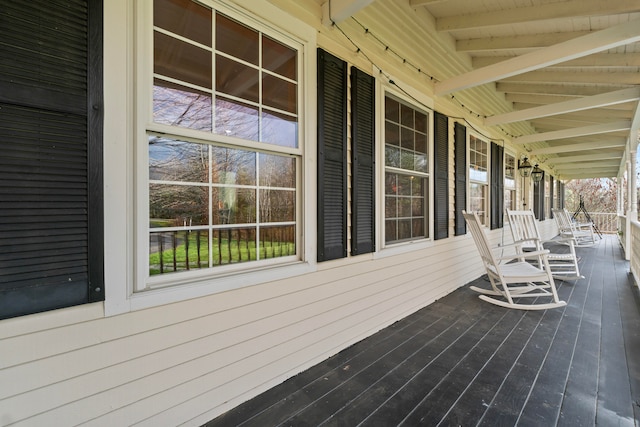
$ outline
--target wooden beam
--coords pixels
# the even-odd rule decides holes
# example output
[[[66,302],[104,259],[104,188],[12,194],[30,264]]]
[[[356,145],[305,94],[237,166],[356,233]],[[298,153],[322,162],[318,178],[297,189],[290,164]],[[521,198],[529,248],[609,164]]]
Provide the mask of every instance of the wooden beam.
[[[631,88],[583,98],[574,99],[562,102],[545,105],[525,110],[516,111],[508,113],[496,115],[488,118],[484,120],[485,125],[490,126],[528,120],[584,110],[623,103],[640,99],[640,88]]]
[[[608,92],[612,90],[630,87],[630,85],[617,85],[613,84],[601,85],[568,85],[560,83],[537,83],[533,82],[529,83],[515,82],[497,82],[496,89],[501,92],[509,93],[530,94],[542,94],[549,93],[557,95],[578,96],[590,96]]]
[[[601,72],[595,71],[584,71],[578,72],[556,69],[549,69],[545,70],[540,70],[522,73],[505,78],[503,81],[510,82],[539,83],[564,83],[579,84],[583,83],[590,84],[600,84],[605,85],[611,83],[626,85],[636,85],[640,84],[640,73],[632,71]],[[640,21],[637,26],[640,27]]]
[[[469,39],[460,39],[456,41],[456,51],[460,52],[473,53],[504,51],[509,52],[544,48],[585,35],[589,34],[589,31],[580,31],[578,32],[546,33],[538,34],[497,37],[489,37]],[[505,60],[512,58],[512,55],[507,57],[497,57]],[[491,65],[491,63],[487,63],[482,66]],[[494,57],[486,57],[486,59]],[[474,64],[474,68],[477,68]]]
[[[610,49],[615,47],[640,41],[640,21],[629,21],[624,23],[580,37],[510,59],[501,63],[483,67],[435,84],[435,94],[440,96],[450,93],[507,78],[573,59]]]
[[[553,66],[559,68],[570,67],[603,68],[619,68],[640,67],[640,53],[602,53],[595,54],[569,61],[560,63]],[[507,60],[513,58],[513,56],[479,56],[472,59],[473,68],[479,68]]]
[[[617,148],[624,149],[626,142],[610,142],[606,143],[598,141],[596,142],[578,143],[558,146],[554,146],[532,150],[529,154],[532,155],[553,154],[571,152],[594,150],[609,148]]]
[[[414,8],[417,7],[421,6],[425,6],[429,4],[440,3],[444,2],[449,0],[410,0],[410,6]]]
[[[555,170],[573,170],[588,169],[590,170],[596,168],[606,168],[610,169],[619,167],[620,163],[620,159],[616,160],[606,160],[587,162],[567,163],[569,164],[556,165]]]
[[[436,30],[441,31],[452,31],[506,25],[512,26],[521,23],[584,16],[593,16],[606,14],[611,15],[625,13],[631,13],[640,11],[640,5],[637,0],[606,0],[606,4],[601,0],[570,0],[570,1],[536,4],[532,6],[490,11],[482,13],[471,13],[439,18],[436,22]],[[464,7],[459,11],[464,14]]]
[[[587,162],[596,160],[617,159],[619,160],[621,157],[620,151],[614,151],[616,152],[581,155],[570,156],[549,158],[547,161],[552,165],[561,165],[566,163],[581,162]]]
[[[521,136],[513,140],[514,143],[523,144],[542,141],[548,141],[575,137],[587,135],[593,135],[628,130],[631,126],[631,121],[627,120],[612,123],[600,124],[576,128],[562,130],[528,135]]]
[[[619,174],[617,169],[615,170],[611,170],[591,172],[586,171],[581,173],[571,174],[565,174],[561,173],[560,176],[563,179],[578,179],[601,178],[610,178],[615,177]]]

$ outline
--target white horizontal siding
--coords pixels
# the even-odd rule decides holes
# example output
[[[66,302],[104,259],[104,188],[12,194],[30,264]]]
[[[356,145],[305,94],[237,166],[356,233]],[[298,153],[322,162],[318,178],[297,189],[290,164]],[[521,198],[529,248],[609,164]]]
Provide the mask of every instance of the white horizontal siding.
[[[469,235],[453,237],[453,131],[450,127],[449,238],[429,243],[429,247],[393,256],[363,256],[322,264],[315,273],[105,318],[100,304],[63,310],[0,322],[0,424],[40,425],[156,425],[201,424],[458,288],[484,273],[475,247]],[[414,62],[437,59],[434,70],[441,72],[452,59],[445,55],[435,36],[433,45],[418,45],[409,35],[427,30],[415,27],[409,6],[402,3],[396,11],[391,0],[379,0],[362,11],[395,47],[407,46],[403,53]],[[290,1],[276,0],[270,2],[287,9],[295,16],[320,31],[324,45],[366,71],[368,63],[338,31],[321,25],[321,11],[316,0]],[[377,47],[371,57],[413,87],[423,87],[427,96],[431,90],[431,83]],[[488,232],[495,244],[511,238],[507,229]],[[460,111],[456,103],[440,99],[443,113]],[[370,37],[351,34],[364,48],[374,44]],[[543,222],[541,229],[547,238],[553,233],[553,221]],[[112,280],[105,286],[124,291],[128,284]],[[106,105],[106,112],[127,111],[127,105]],[[108,247],[107,257],[122,257],[121,248]],[[119,232],[127,234],[127,222],[119,219]],[[128,150],[121,142],[106,149]],[[120,190],[131,191],[124,178]],[[394,25],[401,25],[405,31],[394,31]],[[116,65],[105,63],[107,72]],[[107,277],[125,277],[108,273]],[[107,91],[123,88],[105,87]],[[459,68],[465,64],[449,64]]]

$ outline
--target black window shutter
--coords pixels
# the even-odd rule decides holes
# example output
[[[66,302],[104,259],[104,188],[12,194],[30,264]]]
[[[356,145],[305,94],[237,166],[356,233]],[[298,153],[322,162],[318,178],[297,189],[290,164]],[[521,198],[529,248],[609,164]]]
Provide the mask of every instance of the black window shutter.
[[[322,50],[318,49],[318,158],[318,214],[317,239],[318,243],[317,256],[318,262],[346,257],[347,245],[346,241],[347,169],[347,63]]]
[[[455,212],[454,223],[455,221],[455,235],[462,235],[466,234],[466,224],[461,211],[466,210],[467,187],[467,162],[466,139],[466,127],[456,121],[454,128],[454,142],[455,194],[454,200]]]
[[[504,159],[503,161],[504,148],[496,143],[491,143],[491,187],[490,202],[491,206],[490,219],[490,229],[503,228],[504,192],[504,176],[503,169]]]
[[[434,118],[434,198],[435,202],[434,209],[434,237],[436,240],[448,237],[448,220],[449,214],[448,207],[449,203],[448,178],[448,117],[435,111]]]
[[[564,183],[558,181],[559,200],[559,204],[558,208],[563,210],[565,201],[564,188]]]
[[[55,6],[49,2],[19,2],[3,1],[0,12],[0,147],[0,318],[7,318],[91,302],[104,300],[103,271],[102,120],[102,1],[67,0]]]
[[[543,178],[540,182],[534,183],[534,213],[537,219],[541,221],[545,219],[544,210],[544,174]]]
[[[375,251],[375,81],[373,77],[352,66],[351,71],[351,104],[352,168],[352,219],[351,242],[351,254],[356,255]]]

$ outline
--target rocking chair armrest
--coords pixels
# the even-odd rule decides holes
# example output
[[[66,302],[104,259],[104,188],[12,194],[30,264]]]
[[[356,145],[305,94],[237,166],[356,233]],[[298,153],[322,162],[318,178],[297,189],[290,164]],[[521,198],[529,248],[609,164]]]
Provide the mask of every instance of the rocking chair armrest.
[[[539,242],[541,241],[537,238],[531,237],[533,238],[528,238],[515,241],[513,243],[499,246],[495,248],[493,248],[494,251],[501,250],[514,247],[516,248],[521,247],[523,243],[528,242]]]
[[[540,251],[523,252],[525,253],[518,254],[514,254],[506,255],[494,258],[498,261],[517,259],[522,259],[533,258],[542,255],[546,255],[550,253],[550,251],[548,250],[538,250]]]

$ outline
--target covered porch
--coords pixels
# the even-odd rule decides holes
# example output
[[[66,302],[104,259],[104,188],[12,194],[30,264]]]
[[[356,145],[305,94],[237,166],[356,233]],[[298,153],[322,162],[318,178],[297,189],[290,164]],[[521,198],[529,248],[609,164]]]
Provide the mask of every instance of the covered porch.
[[[564,308],[542,311],[509,310],[480,301],[467,285],[417,312],[209,422],[206,426],[342,425],[346,426],[437,425],[521,425],[525,426],[582,425],[639,425],[640,416],[640,297],[617,235],[605,235],[594,248],[578,248],[583,279],[573,282],[558,281],[560,297],[568,303]],[[470,284],[485,286],[486,278],[482,277]]]

